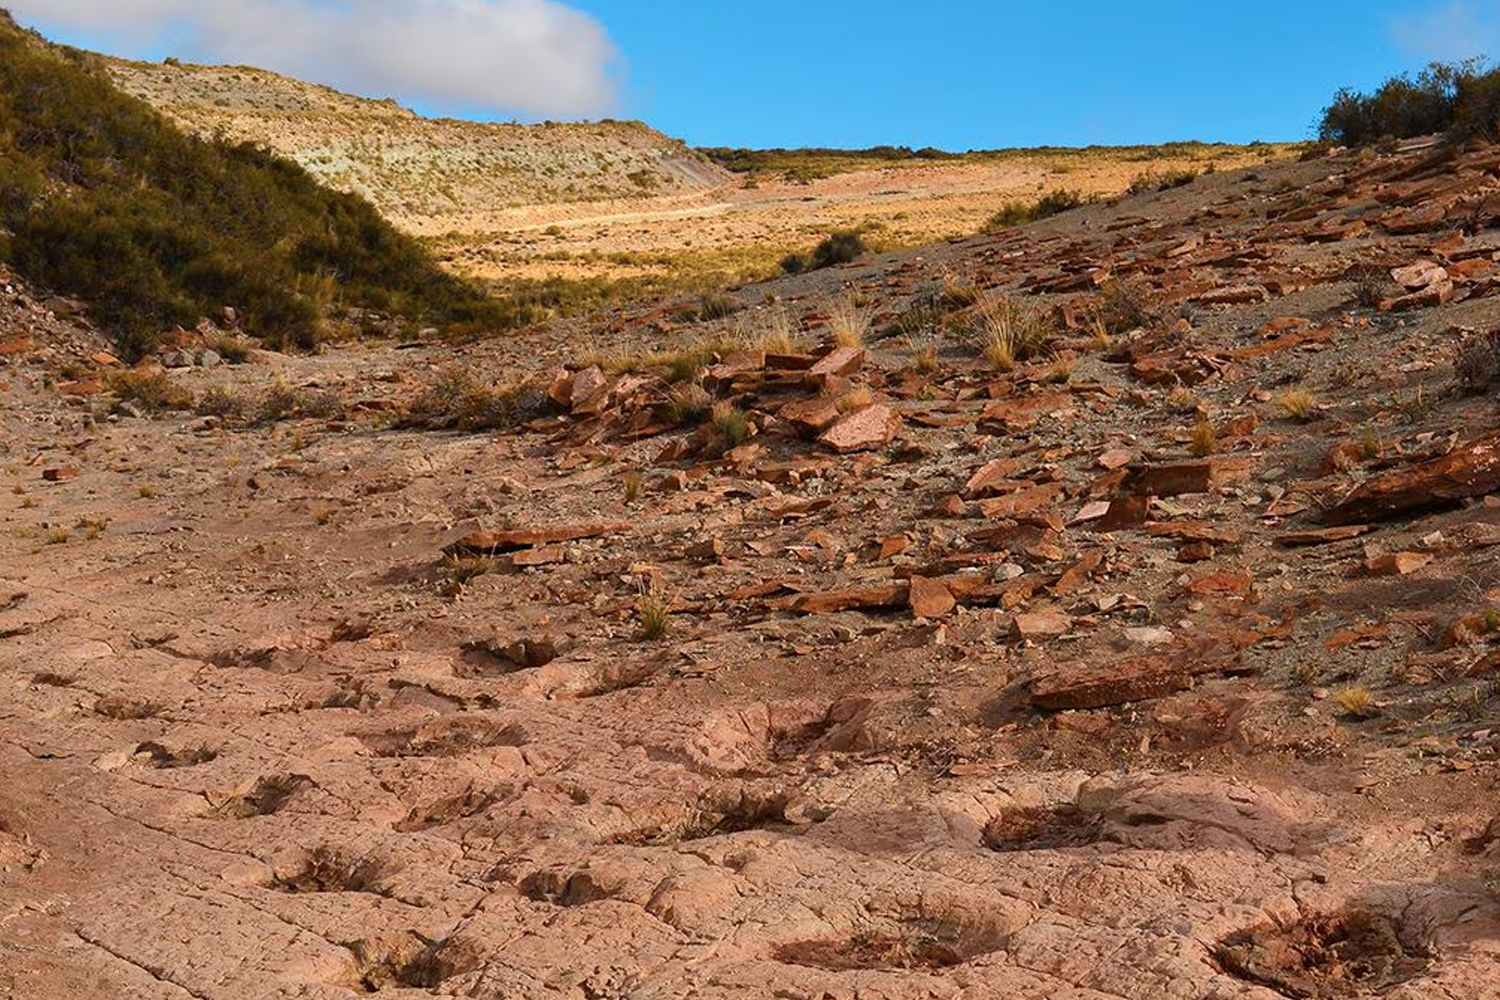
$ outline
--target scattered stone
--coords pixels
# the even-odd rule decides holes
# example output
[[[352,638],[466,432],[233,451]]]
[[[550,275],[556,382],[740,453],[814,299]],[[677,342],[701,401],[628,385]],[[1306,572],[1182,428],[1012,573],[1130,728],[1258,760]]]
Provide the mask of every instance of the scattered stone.
[[[855,374],[863,368],[866,362],[867,354],[863,348],[851,346],[837,348],[815,363],[808,372],[812,376],[824,379],[836,377],[845,377]]]
[[[42,473],[42,480],[49,482],[62,482],[78,477],[79,471],[74,465],[61,466],[45,468]]]
[[[889,406],[882,404],[873,404],[850,414],[820,436],[819,441],[839,454],[883,448],[891,443],[900,428],[900,416]]]
[[[790,609],[805,614],[825,614],[848,610],[868,610],[900,607],[909,603],[909,584],[903,581],[889,584],[869,587],[798,595],[790,601]]]
[[[1423,553],[1403,551],[1370,557],[1365,562],[1365,569],[1368,574],[1374,576],[1404,576],[1414,572],[1430,563],[1434,558],[1431,553]]]
[[[1150,466],[1135,470],[1126,483],[1127,488],[1138,495],[1169,496],[1210,492],[1220,486],[1250,479],[1254,461],[1245,457],[1227,457]]]
[[[1045,642],[1065,635],[1073,625],[1070,617],[1058,611],[1042,610],[1014,615],[1010,631],[1011,640],[1019,642]]]
[[[532,547],[626,533],[634,528],[630,523],[611,522],[597,524],[473,532],[443,547],[444,554],[483,555],[498,555]]]
[[[1457,448],[1440,458],[1378,476],[1363,483],[1325,513],[1324,520],[1332,526],[1347,526],[1364,522],[1389,519],[1424,510],[1453,505],[1462,500],[1494,492],[1500,488],[1500,432],[1491,432]]]
[[[952,611],[957,602],[949,589],[942,581],[914,575],[909,582],[909,603],[914,617],[933,620],[943,618]]]
[[[1372,525],[1354,524],[1345,526],[1286,533],[1276,537],[1276,544],[1283,547],[1298,547],[1319,545],[1351,540],[1367,533],[1373,529]]]
[[[1166,657],[1151,657],[1120,661],[1108,664],[1078,663],[1058,669],[1033,679],[1029,696],[1033,705],[1046,710],[1095,709],[1166,696],[1191,687],[1191,673],[1179,659]]]

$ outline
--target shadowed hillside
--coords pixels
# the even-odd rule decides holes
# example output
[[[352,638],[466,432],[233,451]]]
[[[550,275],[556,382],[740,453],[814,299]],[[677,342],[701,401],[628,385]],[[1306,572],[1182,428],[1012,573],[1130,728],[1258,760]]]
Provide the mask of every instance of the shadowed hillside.
[[[304,170],[264,150],[186,136],[148,106],[114,88],[97,57],[49,44],[0,13],[0,258],[40,285],[88,301],[97,320],[116,334],[121,351],[134,358],[151,349],[163,330],[235,307],[245,329],[274,345],[313,346],[332,307],[361,307],[433,320],[468,321],[497,316],[501,308],[437,267],[413,240],[398,232],[363,199],[323,188]]]

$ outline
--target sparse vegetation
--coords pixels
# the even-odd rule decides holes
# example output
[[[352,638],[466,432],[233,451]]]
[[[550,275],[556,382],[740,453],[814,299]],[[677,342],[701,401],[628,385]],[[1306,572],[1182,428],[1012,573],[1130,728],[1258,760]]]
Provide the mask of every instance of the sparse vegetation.
[[[1332,700],[1341,713],[1352,718],[1361,719],[1370,717],[1378,711],[1373,694],[1368,687],[1358,684],[1348,684],[1335,689],[1331,694]]]
[[[835,404],[839,413],[847,414],[871,405],[873,401],[873,392],[867,387],[861,386],[850,390],[839,397]]]
[[[852,230],[844,230],[830,234],[815,247],[810,258],[811,269],[819,269],[852,262],[865,254],[867,248],[861,234]]]
[[[700,421],[710,410],[713,405],[712,396],[698,383],[687,383],[675,387],[670,394],[668,404],[672,419],[678,423],[690,423]]]
[[[793,355],[799,353],[799,346],[790,316],[784,308],[776,308],[771,311],[766,320],[765,329],[759,341],[760,348],[769,354]]]
[[[402,426],[439,430],[475,431],[508,428],[519,421],[544,412],[547,406],[545,390],[530,381],[503,387],[487,386],[466,369],[451,365],[411,403],[406,414],[399,422]]]
[[[710,416],[713,426],[717,428],[729,447],[735,447],[744,442],[749,436],[749,419],[745,412],[729,401],[721,401],[712,405]]]
[[[669,601],[657,595],[647,594],[639,598],[636,605],[636,613],[638,629],[637,634],[640,639],[647,641],[658,641],[666,637],[672,630],[672,619]]]
[[[1104,286],[1102,300],[1097,307],[1096,318],[1099,329],[1106,338],[1123,335],[1160,324],[1161,317],[1152,304],[1148,293],[1144,286],[1136,283],[1111,280]]]
[[[938,343],[935,337],[929,336],[907,336],[907,352],[910,364],[914,370],[921,374],[928,375],[937,371],[939,363],[938,358]]]
[[[460,591],[465,588],[474,580],[493,571],[493,561],[486,557],[458,555],[444,556],[442,567],[453,586]]]
[[[1188,185],[1194,181],[1198,175],[1196,171],[1189,169],[1158,171],[1152,169],[1136,176],[1127,190],[1129,194],[1139,194],[1164,191]]]
[[[982,352],[988,366],[994,371],[1002,373],[1012,371],[1017,363],[1039,356],[1047,347],[1052,331],[1046,321],[1036,312],[1023,306],[1006,296],[994,295],[982,299],[979,306]]]
[[[1484,332],[1471,334],[1460,344],[1454,364],[1456,377],[1463,391],[1470,393],[1480,393],[1493,388],[1500,383],[1500,328]]]
[[[1201,457],[1209,455],[1216,449],[1216,434],[1212,424],[1206,416],[1201,416],[1193,428],[1190,440],[1189,449],[1193,455]]]
[[[1356,302],[1362,307],[1372,309],[1377,308],[1386,297],[1388,282],[1385,275],[1378,267],[1363,267],[1356,272],[1353,289]]]
[[[643,475],[637,470],[632,469],[625,472],[622,477],[622,492],[626,503],[635,503],[639,498],[643,483]]]
[[[105,381],[106,388],[116,396],[121,403],[135,403],[145,410],[154,413],[175,410],[188,410],[194,408],[194,398],[192,392],[178,385],[166,373],[123,370],[109,374]]]
[[[1276,402],[1281,415],[1285,418],[1300,421],[1308,420],[1315,412],[1315,397],[1312,392],[1302,387],[1297,387],[1286,390],[1278,396]]]
[[[838,299],[831,308],[829,322],[830,334],[835,345],[841,347],[857,347],[863,344],[869,325],[869,312],[858,303],[854,296],[847,294]]]
[[[983,227],[983,232],[995,232],[1008,228],[1048,218],[1088,203],[1087,199],[1077,191],[1055,190],[1033,202],[1013,201],[1007,203],[990,217]]]

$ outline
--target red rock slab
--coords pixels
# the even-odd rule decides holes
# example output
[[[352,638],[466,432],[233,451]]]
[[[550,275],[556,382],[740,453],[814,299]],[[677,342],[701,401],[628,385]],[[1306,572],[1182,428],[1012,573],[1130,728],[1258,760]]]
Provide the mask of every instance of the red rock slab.
[[[981,512],[988,518],[1008,518],[1035,513],[1056,504],[1065,493],[1065,485],[1060,483],[1052,483],[1043,485],[1025,488],[1005,496],[980,501]]]
[[[915,618],[938,619],[950,613],[958,602],[943,581],[914,575],[909,582],[909,605]]]
[[[43,470],[42,475],[43,480],[49,482],[60,482],[75,479],[78,475],[78,469],[74,466],[62,466],[60,467],[50,467]]]
[[[566,561],[567,551],[561,544],[553,544],[519,550],[510,556],[511,565],[518,567],[534,567],[559,564]]]
[[[1422,553],[1404,551],[1367,558],[1364,565],[1366,573],[1373,576],[1404,576],[1414,572],[1431,562],[1434,557],[1429,553]]]
[[[1046,392],[1036,395],[1002,399],[989,404],[978,419],[982,429],[990,430],[998,428],[1003,431],[1019,431],[1034,426],[1043,416],[1056,412],[1072,412],[1076,404],[1070,392]]]
[[[1062,573],[1058,580],[1052,587],[1052,594],[1060,597],[1075,592],[1087,584],[1102,564],[1106,552],[1101,549],[1095,549],[1085,554],[1078,562]]]
[[[805,372],[815,364],[816,360],[812,356],[802,355],[767,353],[764,360],[766,369],[779,372]]]
[[[1090,524],[1091,529],[1103,532],[1111,532],[1141,527],[1148,519],[1152,498],[1149,494],[1112,500],[1108,511],[1104,516]]]
[[[1424,232],[1439,228],[1450,221],[1447,206],[1441,202],[1386,214],[1377,221],[1390,233],[1396,235],[1404,235]]]
[[[840,416],[836,401],[830,397],[818,396],[812,398],[796,400],[788,403],[777,412],[778,419],[785,421],[804,434],[814,436],[826,430],[836,422]]]
[[[899,430],[901,423],[900,415],[890,407],[883,404],[873,404],[850,414],[821,435],[819,441],[827,447],[841,454],[882,448],[891,443]]]
[[[1402,267],[1393,268],[1390,272],[1391,279],[1406,288],[1414,290],[1427,287],[1437,282],[1447,279],[1448,273],[1444,267],[1432,261],[1419,261],[1413,264]]]
[[[993,460],[985,464],[971,476],[964,488],[963,495],[966,499],[976,499],[987,496],[1008,482],[1008,477],[1020,470],[1022,464],[1018,459],[1006,457]]]
[[[0,356],[7,356],[24,353],[33,349],[35,341],[27,336],[11,341],[0,343]]]
[[[1170,496],[1184,494],[1207,493],[1219,486],[1248,479],[1252,470],[1253,460],[1248,457],[1223,457],[1196,461],[1180,462],[1140,468],[1133,471],[1125,487],[1137,495]]]
[[[1065,635],[1072,626],[1071,618],[1064,613],[1050,610],[1040,610],[1015,615],[1011,625],[1010,636],[1015,641],[1044,642]]]
[[[816,362],[808,372],[813,376],[824,378],[840,376],[848,376],[856,373],[862,369],[868,356],[863,348],[852,346],[845,346],[837,348]]]
[[[1227,304],[1243,304],[1264,302],[1270,295],[1262,285],[1239,285],[1215,289],[1197,296],[1196,301],[1204,305]]]
[[[634,527],[631,523],[612,522],[595,524],[473,532],[444,547],[444,554],[495,555],[541,546],[628,532]]]
[[[791,610],[805,614],[823,614],[849,610],[867,610],[899,607],[909,603],[910,586],[905,580],[871,587],[802,594],[792,599],[789,604]]]
[[[1440,458],[1378,476],[1363,483],[1325,513],[1324,521],[1331,526],[1343,526],[1394,518],[1494,492],[1500,488],[1500,432],[1491,432],[1455,449]]]
[[[1435,307],[1446,303],[1454,297],[1457,288],[1453,281],[1445,279],[1410,294],[1380,302],[1378,308],[1382,311],[1403,311],[1411,309]]]
[[[1275,538],[1275,544],[1284,547],[1301,547],[1327,544],[1350,540],[1372,531],[1374,526],[1363,524],[1356,524],[1338,527],[1285,533]]]
[[[1147,526],[1147,533],[1153,537],[1163,537],[1189,542],[1205,542],[1221,545],[1235,545],[1240,543],[1242,539],[1240,533],[1200,520],[1177,521],[1152,523]]]
[[[1273,338],[1253,347],[1240,349],[1230,352],[1230,356],[1236,360],[1247,360],[1266,356],[1299,347],[1311,343],[1323,343],[1332,339],[1338,331],[1333,327],[1321,327],[1294,331]]]
[[[1033,705],[1046,710],[1095,709],[1166,696],[1188,689],[1191,685],[1191,672],[1182,661],[1174,657],[1146,657],[1107,664],[1081,663],[1066,666],[1034,679],[1031,684],[1030,698]]]
[[[1368,225],[1361,220],[1355,220],[1351,222],[1321,224],[1304,234],[1304,239],[1309,242],[1319,243],[1336,242],[1352,239],[1365,234],[1368,230]]]
[[[1451,276],[1460,281],[1471,281],[1486,277],[1494,271],[1495,266],[1492,261],[1482,258],[1472,258],[1456,262],[1447,268]]]
[[[1181,348],[1141,356],[1133,362],[1130,370],[1133,377],[1148,384],[1197,385],[1217,374],[1219,366],[1211,356],[1198,352],[1188,352]]]
[[[1187,588],[1191,593],[1201,596],[1212,594],[1239,597],[1247,597],[1252,593],[1253,579],[1249,573],[1221,570],[1206,575],[1191,582]]]

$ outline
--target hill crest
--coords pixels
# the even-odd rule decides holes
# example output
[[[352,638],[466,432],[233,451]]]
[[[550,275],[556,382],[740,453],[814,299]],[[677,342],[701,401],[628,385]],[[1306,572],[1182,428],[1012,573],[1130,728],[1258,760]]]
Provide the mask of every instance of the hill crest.
[[[397,226],[416,233],[451,232],[478,204],[497,209],[538,204],[629,200],[700,193],[728,185],[732,175],[682,143],[638,121],[523,124],[477,122],[421,116],[389,99],[362,98],[253,67],[134,62],[108,58],[108,74],[122,90],[149,103],[191,133],[259,144],[291,159],[329,186],[364,196]]]

